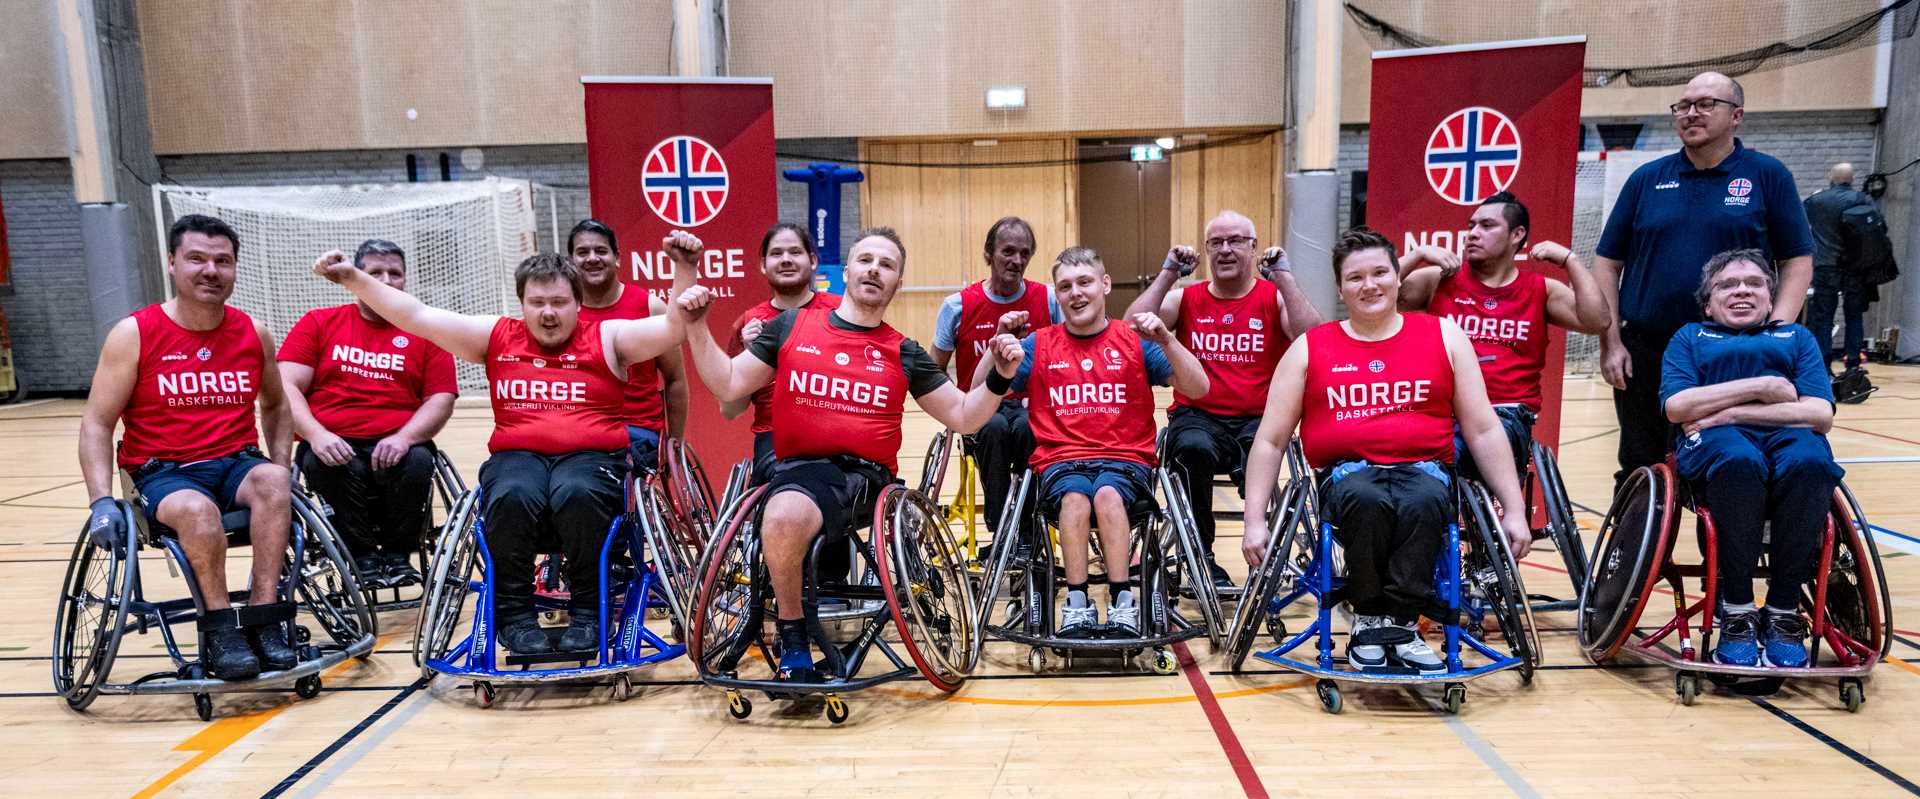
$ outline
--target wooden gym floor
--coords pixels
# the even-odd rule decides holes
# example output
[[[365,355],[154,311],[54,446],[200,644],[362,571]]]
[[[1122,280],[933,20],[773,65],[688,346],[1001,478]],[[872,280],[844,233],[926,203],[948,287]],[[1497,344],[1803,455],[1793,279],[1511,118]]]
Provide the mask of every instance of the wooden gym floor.
[[[749,721],[728,719],[721,692],[700,686],[684,659],[639,674],[640,696],[616,705],[605,686],[504,689],[495,708],[481,709],[466,686],[446,676],[423,685],[409,656],[412,613],[383,616],[379,649],[364,663],[349,662],[328,675],[322,696],[301,702],[285,690],[217,696],[215,721],[200,723],[187,696],[102,697],[84,714],[72,712],[49,689],[50,630],[56,591],[87,503],[74,457],[79,401],[34,402],[0,410],[0,639],[0,782],[9,796],[489,795],[844,794],[987,796],[1076,793],[1090,795],[1707,795],[1812,793],[1851,797],[1915,793],[1920,766],[1920,611],[1920,498],[1910,493],[1920,477],[1920,371],[1880,366],[1873,376],[1883,389],[1864,405],[1842,406],[1831,442],[1879,535],[1895,599],[1898,644],[1868,683],[1868,704],[1855,716],[1840,708],[1833,681],[1808,681],[1762,701],[1715,692],[1684,708],[1675,699],[1671,672],[1637,663],[1597,669],[1579,657],[1567,612],[1538,616],[1547,663],[1530,688],[1508,672],[1471,683],[1464,713],[1449,717],[1434,690],[1350,687],[1343,716],[1323,714],[1309,681],[1250,660],[1251,674],[1231,675],[1203,639],[1182,648],[1182,670],[1170,677],[1095,659],[1037,676],[1027,672],[1025,647],[993,642],[976,677],[951,698],[913,681],[851,695],[852,720],[836,728],[817,715],[795,716],[761,697]],[[1616,436],[1610,396],[1596,380],[1575,380],[1568,385],[1561,463],[1589,541],[1607,505]],[[483,458],[488,411],[469,402],[439,439],[471,480]],[[163,667],[157,635],[128,637],[115,672],[121,679]],[[1531,591],[1566,595],[1570,585],[1551,550],[1536,553],[1521,569]],[[181,585],[150,550],[142,560],[150,597],[178,597]],[[915,475],[933,424],[912,413],[901,472]],[[1221,522],[1220,560],[1239,572],[1238,522]],[[1657,601],[1648,620],[1669,615]]]

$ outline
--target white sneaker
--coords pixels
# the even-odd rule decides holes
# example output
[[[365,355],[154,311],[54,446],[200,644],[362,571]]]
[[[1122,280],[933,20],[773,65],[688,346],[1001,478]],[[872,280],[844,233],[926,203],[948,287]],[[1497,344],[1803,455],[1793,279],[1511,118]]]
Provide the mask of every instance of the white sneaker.
[[[1393,657],[1406,667],[1413,668],[1422,675],[1430,676],[1447,673],[1447,665],[1430,647],[1419,634],[1417,623],[1395,624],[1388,622],[1391,626],[1411,633],[1411,640],[1393,645]]]
[[[1381,669],[1387,665],[1386,647],[1374,641],[1381,631],[1393,623],[1388,617],[1360,615],[1352,618],[1346,656],[1351,667],[1357,670]]]
[[[1087,599],[1084,594],[1077,592],[1069,592],[1066,605],[1062,610],[1062,622],[1058,632],[1059,637],[1080,637],[1085,635],[1098,623],[1097,610]]]
[[[1139,610],[1131,590],[1124,592],[1109,606],[1107,616],[1108,622],[1118,628],[1129,637],[1136,637],[1140,636]]]

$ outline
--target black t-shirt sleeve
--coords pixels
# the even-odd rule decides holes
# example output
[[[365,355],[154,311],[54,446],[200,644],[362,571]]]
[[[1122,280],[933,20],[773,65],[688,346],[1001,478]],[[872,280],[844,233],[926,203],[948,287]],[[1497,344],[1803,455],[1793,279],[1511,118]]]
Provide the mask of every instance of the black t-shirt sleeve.
[[[909,391],[913,397],[918,398],[936,390],[951,381],[945,371],[938,367],[918,342],[912,339],[903,339],[900,346],[901,363],[909,381]]]
[[[784,345],[797,317],[797,308],[784,311],[766,323],[758,337],[747,345],[747,351],[769,366],[777,366],[777,355]]]

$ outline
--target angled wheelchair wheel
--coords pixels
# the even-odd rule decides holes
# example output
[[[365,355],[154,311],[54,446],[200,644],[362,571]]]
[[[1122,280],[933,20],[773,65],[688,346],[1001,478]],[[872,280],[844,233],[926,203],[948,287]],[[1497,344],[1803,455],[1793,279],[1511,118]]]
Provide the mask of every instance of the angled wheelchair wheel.
[[[691,612],[691,602],[698,585],[697,568],[703,542],[697,541],[686,520],[675,513],[668,493],[656,476],[649,476],[634,489],[637,495],[635,512],[661,586],[667,595],[673,612],[684,629]]]
[[[719,507],[716,513],[716,519],[723,519],[727,517],[745,493],[752,479],[752,458],[745,458],[733,465],[729,471],[728,480],[723,490]]]
[[[958,689],[977,664],[984,643],[964,554],[953,541],[940,510],[924,495],[896,484],[885,487],[876,503],[873,527],[881,586],[910,657],[930,684],[947,693]]]
[[[678,513],[692,525],[691,529],[702,544],[710,537],[717,521],[715,501],[710,482],[697,456],[682,439],[669,438],[665,446],[665,465],[670,479],[669,494]]]
[[[1835,527],[1835,544],[1829,569],[1826,602],[1826,620],[1849,637],[1885,657],[1892,642],[1889,591],[1884,579],[1877,548],[1865,520],[1843,484],[1836,492],[1832,517]],[[1805,607],[1812,609],[1812,597],[1804,598]]]
[[[1179,560],[1169,558],[1167,562],[1180,564],[1187,586],[1200,608],[1211,646],[1217,650],[1224,645],[1226,628],[1225,614],[1206,559],[1207,552],[1201,539],[1185,487],[1180,476],[1165,468],[1155,469],[1161,480],[1161,487],[1166,499],[1164,515],[1171,535],[1167,536]],[[1177,592],[1169,592],[1170,597],[1177,596]]]
[[[921,493],[937,501],[944,482],[944,477],[950,460],[951,444],[954,435],[951,430],[942,429],[934,435],[928,447],[917,487]]]
[[[764,569],[760,562],[757,530],[752,529],[767,489],[763,485],[749,492],[712,540],[699,563],[700,584],[695,595],[687,642],[689,654],[703,674],[730,673],[748,647],[758,640],[763,608]]]
[[[1463,480],[1462,498],[1466,507],[1462,514],[1473,529],[1462,536],[1469,548],[1462,558],[1463,602],[1468,603],[1473,616],[1489,613],[1496,619],[1514,655],[1522,660],[1522,680],[1531,681],[1533,669],[1540,664],[1541,652],[1526,592],[1513,555],[1497,521],[1492,500],[1483,484]]]
[[[1638,468],[1628,477],[1614,498],[1595,546],[1589,574],[1580,597],[1577,632],[1579,642],[1588,659],[1604,663],[1627,641],[1644,609],[1671,548],[1677,521],[1677,504],[1673,474],[1663,465]]]
[[[1249,576],[1227,635],[1230,670],[1238,672],[1252,650],[1261,628],[1269,623],[1269,605],[1279,593],[1301,577],[1302,571],[1293,557],[1302,523],[1304,481],[1290,480],[1269,510],[1269,544],[1260,564]]]
[[[54,689],[74,710],[84,710],[98,695],[101,684],[107,681],[125,628],[136,577],[135,522],[130,504],[115,502],[122,517],[122,535],[96,537],[83,527],[71,556],[55,618],[52,669]]]
[[[472,583],[480,574],[482,563],[478,551],[478,492],[467,492],[455,501],[431,558],[413,644],[414,661],[428,678],[433,674],[425,665],[429,659],[445,659],[454,641]]]
[[[310,614],[338,647],[345,648],[366,637],[377,634],[377,623],[369,594],[361,589],[353,563],[343,543],[326,519],[302,491],[293,493],[292,508],[297,527],[296,533],[304,537],[301,564],[290,564],[289,574],[301,608]]]
[[[1542,499],[1548,525],[1548,533],[1562,559],[1577,596],[1589,571],[1587,556],[1562,475],[1552,451],[1536,441],[1532,449],[1532,459],[1538,482],[1542,489]]]

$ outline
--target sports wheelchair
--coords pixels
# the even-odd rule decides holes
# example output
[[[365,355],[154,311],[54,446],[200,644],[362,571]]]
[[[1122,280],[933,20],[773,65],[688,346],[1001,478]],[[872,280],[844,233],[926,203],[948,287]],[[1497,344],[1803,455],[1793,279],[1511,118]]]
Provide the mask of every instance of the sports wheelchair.
[[[942,513],[930,498],[896,480],[879,488],[870,519],[856,519],[843,540],[817,535],[804,561],[805,621],[811,643],[823,653],[818,683],[774,680],[778,654],[766,634],[773,597],[767,569],[761,556],[760,523],[769,494],[767,485],[755,486],[730,507],[698,566],[700,580],[687,641],[697,670],[705,684],[726,690],[730,716],[746,720],[754,708],[745,691],[760,691],[773,700],[823,696],[825,715],[835,725],[848,720],[851,711],[841,694],[918,676],[945,693],[958,690],[978,663],[984,640],[975,622],[977,608],[964,554],[955,544]],[[850,569],[845,576],[823,570],[823,552],[831,563],[836,546],[846,546]],[[742,665],[750,650],[757,650],[769,673],[764,677],[742,676]],[[891,671],[862,675],[868,657],[876,651],[892,666]],[[890,625],[899,635],[897,643],[886,636]],[[862,527],[871,530],[867,540],[856,535]]]
[[[997,538],[985,581],[979,626],[997,637],[1028,646],[1028,667],[1037,674],[1047,668],[1049,651],[1069,668],[1076,653],[1117,654],[1126,661],[1151,648],[1151,668],[1157,673],[1172,674],[1179,665],[1169,645],[1204,635],[1217,647],[1222,641],[1224,615],[1206,566],[1205,554],[1181,479],[1163,464],[1153,469],[1154,489],[1164,498],[1164,508],[1149,492],[1135,499],[1127,510],[1135,556],[1130,561],[1138,564],[1141,632],[1131,636],[1109,624],[1098,625],[1088,637],[1061,637],[1055,630],[1055,604],[1060,576],[1056,563],[1058,507],[1040,499],[1039,477],[1030,469],[1022,473],[1010,491],[1002,525],[1017,524],[1017,532]],[[1200,619],[1191,620],[1178,608],[1183,591],[1193,596]],[[1004,625],[991,624],[990,617],[1005,590],[1008,604]]]
[[[1227,638],[1231,670],[1241,672],[1248,654],[1283,668],[1319,678],[1315,689],[1323,710],[1336,715],[1344,708],[1339,682],[1409,685],[1443,683],[1443,705],[1449,713],[1459,713],[1466,699],[1465,682],[1504,670],[1517,669],[1523,684],[1530,684],[1541,656],[1525,589],[1485,486],[1456,476],[1452,479],[1456,520],[1450,523],[1434,569],[1436,602],[1427,614],[1443,627],[1445,674],[1433,675],[1387,671],[1359,671],[1335,666],[1332,608],[1324,599],[1344,585],[1343,568],[1330,523],[1320,519],[1318,489],[1321,477],[1308,467],[1297,439],[1286,451],[1290,475],[1269,507],[1271,537],[1265,557],[1250,576]],[[1290,634],[1281,615],[1288,607],[1306,598],[1317,604],[1313,622],[1305,630]],[[1263,622],[1276,646],[1268,651],[1254,652],[1254,641]],[[1508,651],[1499,651],[1485,642],[1491,620],[1507,643]],[[1289,656],[1307,642],[1314,640],[1317,654],[1311,662]],[[1481,662],[1469,664],[1463,655],[1476,655]]]
[[[1812,642],[1807,668],[1720,665],[1703,655],[1712,650],[1718,591],[1717,532],[1711,511],[1702,506],[1669,457],[1669,461],[1635,470],[1623,483],[1602,526],[1579,611],[1578,640],[1588,660],[1603,665],[1622,652],[1675,669],[1674,691],[1683,705],[1693,705],[1701,689],[1701,677],[1741,694],[1764,695],[1777,691],[1787,678],[1838,677],[1839,700],[1848,711],[1856,713],[1866,699],[1864,679],[1887,654],[1892,638],[1892,606],[1878,551],[1864,513],[1844,482],[1836,488],[1821,543],[1813,585],[1802,588],[1802,611],[1809,617]],[[1683,508],[1694,511],[1702,561],[1686,564],[1675,562],[1674,553]],[[1637,626],[1661,581],[1673,598],[1675,616],[1649,634]],[[1700,578],[1701,594],[1690,602],[1685,585],[1685,577]],[[1763,563],[1754,576],[1767,577],[1768,571]],[[1829,651],[1822,665],[1821,645]]]
[[[431,562],[413,648],[423,678],[444,674],[471,679],[476,701],[482,707],[491,707],[497,699],[497,684],[534,684],[591,681],[611,676],[613,699],[623,702],[635,693],[631,672],[684,654],[685,646],[670,642],[645,625],[649,609],[662,609],[673,616],[675,636],[683,626],[670,569],[637,567],[651,551],[665,558],[679,551],[677,542],[692,539],[668,501],[657,472],[625,480],[625,511],[612,520],[600,550],[599,645],[590,650],[529,655],[497,653],[492,557],[487,546],[482,515],[483,491],[477,488],[460,496],[451,510]],[[535,610],[552,618],[570,607],[570,595],[558,581],[561,556],[549,555],[544,567],[536,569]],[[471,618],[465,637],[456,637],[472,598]]]
[[[414,554],[421,574],[425,575],[431,567],[429,560],[445,527],[445,523],[435,524],[432,513],[433,499],[437,497],[442,510],[449,513],[470,489],[444,450],[435,448],[431,492],[428,498],[428,512],[424,519],[418,549]],[[356,578],[366,592],[376,614],[418,608],[425,596],[424,580],[389,581],[370,579],[368,575],[359,573],[356,563]],[[330,523],[334,517],[333,507],[318,492],[306,486],[297,465],[294,469],[293,482],[297,493],[305,494],[307,499]]]
[[[184,655],[171,626],[196,621],[205,611],[206,602],[189,559],[171,530],[147,523],[129,474],[121,473],[123,499],[114,501],[125,535],[82,529],[70,559],[55,617],[52,669],[54,688],[74,710],[84,710],[101,694],[192,694],[197,716],[205,722],[213,717],[212,694],[245,691],[291,682],[298,697],[311,698],[320,693],[323,671],[350,658],[367,656],[375,646],[376,619],[344,546],[319,509],[300,491],[291,492],[292,531],[278,595],[298,604],[295,613],[286,618],[287,638],[301,653],[295,668],[262,674],[251,680],[228,681],[210,677],[200,658]],[[110,682],[117,653],[126,635],[158,630],[173,667],[121,683]],[[143,547],[164,550],[170,574],[185,579],[189,597],[154,602],[145,597],[138,556]],[[230,548],[248,545],[250,512],[245,508],[222,515]],[[324,636],[319,640],[297,619],[300,610],[310,615]],[[230,591],[233,603],[245,604],[249,590]]]
[[[1536,440],[1531,445],[1528,474],[1520,475],[1526,503],[1530,513],[1537,507],[1543,512],[1546,525],[1543,531],[1536,529],[1536,537],[1543,537],[1551,541],[1562,560],[1575,594],[1571,599],[1561,599],[1542,594],[1528,595],[1535,612],[1571,610],[1577,607],[1587,571],[1587,555],[1573,511],[1565,483],[1552,450]]]
[[[683,632],[692,613],[691,603],[698,588],[697,567],[708,543],[712,540],[714,525],[734,507],[751,477],[751,457],[734,464],[717,504],[705,471],[694,451],[680,438],[670,438],[663,445],[664,472],[642,482],[638,489],[640,500],[634,508],[648,545],[652,568],[667,595],[669,607],[655,609],[673,615],[676,636]]]

